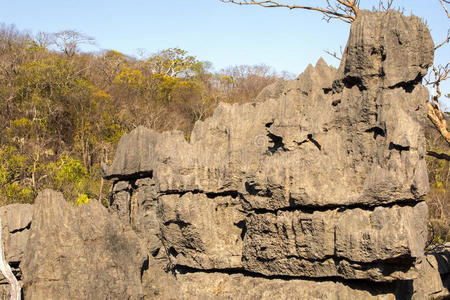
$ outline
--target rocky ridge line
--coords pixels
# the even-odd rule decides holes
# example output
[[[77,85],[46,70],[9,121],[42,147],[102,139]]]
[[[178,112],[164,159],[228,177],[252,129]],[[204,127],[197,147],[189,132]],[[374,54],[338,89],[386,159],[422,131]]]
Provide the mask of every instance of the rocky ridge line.
[[[178,131],[159,133],[140,127],[121,138],[113,164],[104,168],[104,177],[114,181],[109,212],[96,202],[77,208],[65,203],[60,194],[47,190],[39,196],[33,209],[33,219],[27,218],[20,227],[27,235],[20,262],[26,299],[59,299],[63,295],[68,298],[175,299],[437,299],[448,294],[450,268],[448,247],[424,253],[427,229],[427,207],[422,198],[428,190],[423,129],[421,124],[425,115],[428,92],[420,83],[433,59],[433,42],[426,26],[416,17],[406,17],[397,12],[377,13],[362,11],[352,28],[339,70],[329,67],[321,58],[314,67],[310,66],[295,80],[283,84],[278,82],[262,91],[255,102],[241,105],[220,104],[211,118],[196,123],[189,141]]]

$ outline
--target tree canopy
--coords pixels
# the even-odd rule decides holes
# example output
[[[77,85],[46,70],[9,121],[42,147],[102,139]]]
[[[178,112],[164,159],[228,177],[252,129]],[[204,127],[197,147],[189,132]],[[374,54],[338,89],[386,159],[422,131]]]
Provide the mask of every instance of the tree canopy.
[[[140,125],[159,130],[178,129],[185,132],[187,139],[194,122],[209,116],[219,101],[229,102],[248,101],[256,96],[261,89],[280,77],[267,66],[234,66],[216,73],[210,71],[210,63],[199,60],[183,49],[171,48],[138,58],[130,57],[114,50],[103,51],[98,53],[82,53],[79,46],[85,43],[95,43],[94,39],[78,32],[70,30],[53,33],[40,32],[35,35],[20,31],[13,25],[0,25],[0,111],[0,205],[16,202],[32,202],[38,191],[47,187],[63,191],[68,199],[80,204],[92,199],[106,200],[107,185],[102,187],[100,167],[101,162],[111,163],[116,145],[122,135]]]

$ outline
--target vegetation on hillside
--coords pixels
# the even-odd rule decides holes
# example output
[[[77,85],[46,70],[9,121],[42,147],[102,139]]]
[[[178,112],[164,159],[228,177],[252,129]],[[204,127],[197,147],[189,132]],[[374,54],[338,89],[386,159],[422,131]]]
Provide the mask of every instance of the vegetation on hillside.
[[[208,117],[220,101],[229,103],[246,102],[255,97],[261,89],[279,78],[272,69],[264,65],[231,67],[218,73],[211,72],[209,63],[201,61],[181,49],[167,49],[140,59],[133,58],[113,50],[96,53],[82,53],[79,48],[82,43],[93,43],[94,39],[73,31],[63,31],[55,34],[41,33],[34,35],[19,31],[14,25],[0,25],[0,205],[15,203],[30,203],[41,189],[49,187],[63,191],[66,198],[80,204],[94,198],[105,200],[109,186],[102,186],[100,162],[111,163],[117,143],[122,135],[141,124],[159,131],[174,129],[182,130],[188,135],[195,121]]]
[[[182,49],[172,48],[139,58],[130,57],[113,50],[96,53],[82,53],[79,45],[95,43],[94,39],[75,31],[67,30],[52,34],[43,32],[34,35],[19,31],[14,25],[0,25],[0,205],[15,203],[31,203],[40,190],[48,187],[62,191],[66,198],[78,204],[86,203],[90,199],[98,199],[105,203],[110,186],[102,182],[100,168],[101,162],[110,163],[120,137],[138,126],[143,125],[158,131],[177,129],[185,132],[187,139],[195,121],[209,117],[219,102],[242,103],[252,100],[264,87],[280,78],[285,79],[286,75],[277,75],[271,68],[264,65],[252,66],[233,66],[219,72],[212,72],[210,63],[199,60]],[[450,241],[450,220],[449,216],[450,196],[448,187],[450,175],[450,154],[446,119],[439,106],[439,84],[449,77],[449,64],[445,66],[435,66],[426,81],[438,93],[430,99],[428,116],[430,121],[439,132],[427,127],[428,163],[431,190],[427,198],[430,209],[430,223],[434,243]],[[326,1],[326,7],[311,7],[284,4],[276,1],[250,1],[220,0],[236,4],[307,9],[322,12],[327,20],[336,19],[351,23],[355,20],[359,12],[359,1],[349,0],[334,2]],[[393,0],[379,3],[379,10],[391,9]],[[436,50],[450,42],[450,34],[445,41],[436,46]],[[450,19],[445,5],[448,1],[439,0]]]
[[[426,158],[430,185],[430,190],[425,199],[429,205],[430,225],[430,243],[434,244],[438,244],[450,241],[450,166],[450,148],[446,142],[438,132],[430,125],[425,128],[425,132],[427,143],[427,154]]]

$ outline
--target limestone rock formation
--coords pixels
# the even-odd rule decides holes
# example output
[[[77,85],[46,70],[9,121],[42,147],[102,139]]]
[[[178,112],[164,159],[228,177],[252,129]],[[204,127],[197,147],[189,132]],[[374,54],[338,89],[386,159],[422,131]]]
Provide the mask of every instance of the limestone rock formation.
[[[133,175],[146,174],[154,179],[157,190],[163,193],[174,191],[200,191],[206,193],[217,193],[235,191],[243,195],[250,208],[274,210],[298,206],[340,206],[362,204],[369,206],[420,199],[427,191],[426,166],[423,158],[424,148],[423,132],[418,123],[422,116],[428,92],[421,84],[406,78],[400,78],[389,87],[385,87],[385,77],[397,72],[398,66],[383,65],[383,72],[375,77],[372,73],[370,86],[359,86],[349,81],[355,74],[347,72],[346,59],[342,64],[338,73],[321,60],[315,68],[310,67],[296,80],[287,84],[281,97],[263,102],[240,105],[219,105],[213,117],[196,123],[189,143],[185,140],[181,132],[166,132],[159,134],[149,129],[139,128],[124,137],[120,143],[113,165],[105,171],[106,178],[122,178]],[[352,55],[354,36],[359,34],[358,29],[368,23],[367,18],[408,21],[409,31],[423,31],[423,26],[416,17],[405,18],[394,11],[385,15],[363,13],[353,27],[345,57]],[[420,40],[413,35],[403,43],[409,47],[395,48],[384,47],[385,55],[399,57],[410,53],[413,44],[417,52],[432,52],[433,46],[429,32],[423,32]],[[418,75],[424,73],[432,62],[432,56],[412,55],[421,61],[412,62],[414,70],[421,66]],[[386,27],[372,33],[380,39],[390,32]],[[365,64],[354,67],[365,70],[371,67]],[[370,43],[366,39],[357,42]]]
[[[3,241],[5,249],[5,257],[10,265],[14,275],[20,280],[22,276],[20,265],[24,257],[24,253],[28,239],[32,218],[33,206],[29,204],[12,204],[0,208],[0,216],[2,220],[3,228]],[[6,279],[0,274],[0,282],[6,283]]]
[[[204,194],[196,194],[188,193],[181,196],[177,195],[163,195],[159,200],[159,213],[161,217],[161,233],[163,245],[170,245],[168,251],[173,258],[172,263],[176,265],[181,265],[201,269],[234,269],[242,267],[242,253],[243,247],[242,230],[239,226],[245,221],[245,214],[240,209],[239,199],[230,196],[209,198]]]
[[[141,270],[146,256],[141,243],[134,232],[129,227],[124,225],[115,217],[110,215],[104,207],[96,201],[92,201],[85,205],[76,207],[64,200],[62,194],[51,190],[45,190],[39,194],[34,205],[33,221],[22,267],[25,299],[138,299],[142,296],[141,277]]]
[[[425,258],[422,263],[420,277],[413,281],[413,287],[411,297],[413,299],[445,299],[450,297],[450,243],[438,246],[427,252]]]
[[[433,42],[426,26],[419,18],[415,17],[406,18],[395,12],[391,11],[386,14],[380,13],[372,13],[368,11],[361,11],[355,26],[351,26],[351,32],[339,70],[339,75],[346,85],[356,84],[361,88],[371,88],[376,84],[381,84],[386,88],[402,87],[407,90],[413,88],[415,84],[420,83],[422,78],[427,74],[427,70],[433,60],[434,54]]]
[[[434,46],[426,26],[416,17],[406,17],[397,12],[373,13],[363,11],[353,25],[339,70],[329,66],[321,59],[295,79],[284,84],[278,82],[262,91],[254,102],[241,105],[220,104],[212,117],[196,123],[189,140],[177,131],[159,133],[141,126],[121,138],[112,166],[103,166],[104,177],[113,181],[109,211],[94,200],[78,208],[64,201],[61,194],[46,190],[36,200],[28,241],[21,253],[25,299],[382,299],[422,299],[449,296],[449,248],[424,254],[427,229],[427,207],[423,199],[428,190],[423,127],[428,91],[420,82],[432,62]],[[13,229],[28,228],[30,222],[28,217]]]
[[[5,255],[8,262],[18,262],[22,261],[24,255],[23,251],[25,248],[27,242],[32,219],[33,210],[33,206],[29,204],[12,204],[6,206],[0,207],[0,214],[3,224],[4,235]]]
[[[251,214],[247,219],[247,233],[244,240],[243,259],[246,270],[266,275],[281,275],[315,277],[341,277],[349,279],[368,279],[374,281],[384,281],[394,279],[413,279],[417,277],[417,271],[410,268],[411,260],[422,257],[426,236],[423,230],[426,226],[427,212],[426,204],[422,202],[413,207],[378,207],[371,211],[359,209],[348,209],[341,213],[337,210],[308,212],[298,211],[281,211],[277,213]]]
[[[379,286],[366,284],[359,285],[354,285],[337,281],[316,281],[297,279],[287,280],[276,278],[262,278],[240,274],[225,274],[216,272],[207,274],[193,273],[179,275],[178,285],[172,299],[186,300],[191,299],[241,299],[245,300],[256,299],[262,299],[266,300],[281,299],[293,300],[304,299],[341,299],[372,300],[395,299],[396,288],[388,284]],[[158,296],[162,299],[171,299],[163,293]]]
[[[328,66],[321,58],[315,67],[310,66],[297,79],[287,83],[282,88],[278,82],[261,93],[256,102],[240,105],[220,104],[211,118],[197,122],[188,141],[177,131],[160,133],[141,127],[122,137],[112,166],[104,168],[105,177],[115,180],[111,206],[116,213],[136,228],[152,253],[165,254],[169,268],[184,268],[200,272],[221,271],[249,272],[263,276],[286,276],[296,278],[329,278],[360,279],[382,282],[417,279],[426,239],[427,208],[422,199],[428,189],[425,155],[424,133],[421,125],[429,92],[419,82],[433,61],[433,42],[425,25],[417,17],[405,17],[391,10],[387,13],[362,12],[353,25],[341,65],[338,70]],[[138,183],[144,180],[150,182],[145,187]]]

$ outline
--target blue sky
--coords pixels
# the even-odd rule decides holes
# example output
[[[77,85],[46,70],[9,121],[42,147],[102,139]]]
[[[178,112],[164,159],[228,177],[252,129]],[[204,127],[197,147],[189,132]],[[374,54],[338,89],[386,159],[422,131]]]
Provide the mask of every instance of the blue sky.
[[[144,49],[149,53],[172,47],[182,48],[199,59],[210,61],[216,70],[232,65],[263,63],[273,67],[278,71],[288,71],[296,75],[302,72],[310,62],[314,64],[322,55],[329,64],[336,66],[339,61],[324,53],[324,50],[336,51],[345,46],[350,26],[340,21],[324,22],[320,13],[308,11],[281,9],[267,9],[251,6],[246,7],[223,3],[218,0],[132,0],[125,1],[105,0],[24,0],[6,1],[1,2],[0,23],[14,24],[20,29],[35,33],[39,31],[54,32],[67,29],[77,30],[95,38],[97,42],[97,49],[113,49],[129,55],[136,55],[139,49]],[[445,39],[450,23],[437,0],[395,0],[396,5],[405,7],[405,14],[413,13],[426,20],[435,41],[439,42]],[[450,59],[450,44],[437,52],[435,63],[446,64]],[[362,0],[362,8],[370,8],[377,4],[379,0]],[[442,87],[443,93],[450,93],[450,79]],[[306,0],[301,3],[313,4],[326,1]],[[446,101],[446,105],[450,107],[450,101]]]

